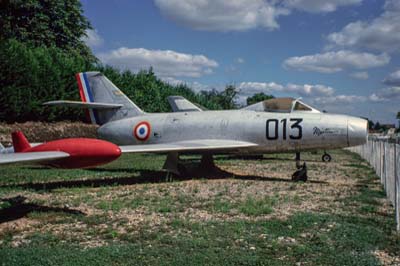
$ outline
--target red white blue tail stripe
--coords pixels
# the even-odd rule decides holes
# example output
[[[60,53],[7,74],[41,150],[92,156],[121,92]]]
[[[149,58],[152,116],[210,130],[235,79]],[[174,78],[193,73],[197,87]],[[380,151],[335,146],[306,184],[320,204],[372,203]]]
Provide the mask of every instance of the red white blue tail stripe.
[[[78,73],[76,74],[76,78],[78,83],[79,91],[82,102],[86,102],[90,103],[95,101],[94,100],[93,95],[89,84],[86,73],[82,72],[84,73]],[[88,109],[88,115],[90,119],[93,124],[97,124],[98,119],[97,118],[97,113],[96,111],[92,109]]]

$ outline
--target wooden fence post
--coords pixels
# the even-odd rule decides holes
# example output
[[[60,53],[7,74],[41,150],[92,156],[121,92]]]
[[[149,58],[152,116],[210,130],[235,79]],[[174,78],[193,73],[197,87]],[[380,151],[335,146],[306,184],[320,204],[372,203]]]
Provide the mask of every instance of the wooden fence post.
[[[399,173],[398,175],[400,164],[399,166],[400,159],[397,153],[398,151],[397,143],[395,141],[394,146],[395,144],[394,149],[394,160],[395,184],[395,207],[396,217],[397,231],[400,231],[400,178]]]
[[[384,164],[383,163],[383,154],[382,156],[383,150],[383,141],[380,141],[379,144],[380,149],[379,156],[380,166],[381,164],[379,176],[381,179],[381,184],[383,184],[383,168]]]

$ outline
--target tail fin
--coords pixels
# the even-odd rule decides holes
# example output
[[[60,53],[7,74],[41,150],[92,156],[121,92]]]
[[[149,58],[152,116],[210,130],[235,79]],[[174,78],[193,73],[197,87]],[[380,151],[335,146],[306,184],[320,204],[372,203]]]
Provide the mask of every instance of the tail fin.
[[[123,106],[119,108],[103,108],[99,109],[93,108],[88,109],[89,116],[93,124],[97,124],[101,125],[110,121],[118,120],[143,114],[144,112],[136,105],[112,83],[109,79],[99,72],[84,72],[75,74],[78,83],[79,91],[82,102],[89,103],[100,103],[119,104]]]
[[[168,96],[167,98],[170,105],[174,113],[175,112],[193,112],[203,111],[202,109],[195,104],[191,102],[185,98],[181,96]]]
[[[31,146],[28,141],[24,135],[21,131],[16,131],[12,133],[12,140],[14,148],[15,153],[19,152],[23,152],[28,149],[32,147]]]

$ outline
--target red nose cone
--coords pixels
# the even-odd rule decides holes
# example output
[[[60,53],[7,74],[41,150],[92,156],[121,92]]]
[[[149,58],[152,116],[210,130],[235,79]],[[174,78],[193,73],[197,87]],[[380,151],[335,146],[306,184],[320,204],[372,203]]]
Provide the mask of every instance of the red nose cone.
[[[79,139],[65,139],[48,142],[30,149],[29,151],[61,151],[69,154],[70,157],[52,161],[49,164],[56,167],[63,168],[83,168],[92,167],[105,164],[113,161],[120,157],[121,151],[117,145],[106,141],[95,139],[77,138]]]

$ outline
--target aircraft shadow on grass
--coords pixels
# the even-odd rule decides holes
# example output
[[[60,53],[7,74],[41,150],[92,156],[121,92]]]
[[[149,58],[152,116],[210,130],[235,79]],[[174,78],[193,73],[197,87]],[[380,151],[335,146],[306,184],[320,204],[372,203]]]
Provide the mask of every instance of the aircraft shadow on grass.
[[[25,217],[33,212],[43,212],[45,213],[50,212],[54,212],[67,214],[82,215],[86,215],[83,212],[65,207],[64,208],[58,207],[43,206],[33,203],[25,203],[27,197],[19,196],[10,198],[0,199],[0,201],[8,203],[10,206],[0,210],[0,224],[3,223],[16,220]]]
[[[260,162],[265,161],[273,161],[271,162],[278,161],[289,162],[295,160],[294,156],[288,156],[276,157],[272,155],[268,154],[260,155],[237,155],[234,154],[230,155],[222,155],[214,159],[216,162],[221,161],[231,160],[252,161],[256,161]],[[325,163],[320,159],[315,158],[313,159],[309,159],[309,158],[304,161],[308,162],[319,163]],[[186,159],[183,161],[188,162],[197,162],[200,160],[196,159]]]
[[[166,177],[167,173],[164,171],[146,170],[129,168],[118,168],[113,169],[107,168],[95,168],[87,170],[98,172],[132,173],[132,176],[124,177],[119,177],[78,180],[70,180],[30,183],[14,184],[0,185],[0,188],[19,188],[40,191],[50,191],[56,189],[63,188],[86,187],[98,187],[124,185],[128,185],[152,183],[161,183],[168,182]],[[294,182],[289,179],[272,177],[249,175],[238,175],[216,168],[211,171],[203,171],[198,168],[191,169],[187,174],[180,176],[174,176],[173,181],[183,181],[195,179],[206,179],[210,180],[215,179],[224,179],[231,178],[241,180],[248,180],[274,182],[287,182],[289,183]],[[316,183],[327,184],[327,182],[321,181],[309,180],[308,183]]]

